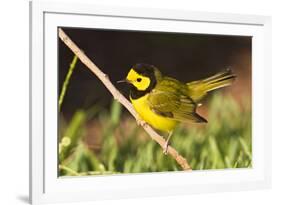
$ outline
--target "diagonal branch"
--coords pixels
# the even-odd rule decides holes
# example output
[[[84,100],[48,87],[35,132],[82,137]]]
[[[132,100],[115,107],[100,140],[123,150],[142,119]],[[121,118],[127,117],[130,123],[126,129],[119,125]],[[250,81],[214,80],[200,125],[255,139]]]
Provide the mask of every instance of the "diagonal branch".
[[[109,79],[108,75],[102,72],[84,53],[64,32],[60,27],[58,31],[59,37],[70,49],[86,66],[88,68],[100,79],[105,86],[111,93],[115,100],[116,100],[126,107],[126,108],[134,117],[137,121],[139,119],[138,115],[132,105],[115,87],[111,82]],[[168,146],[167,152],[173,157],[182,168],[184,170],[192,171],[190,170],[192,170],[186,159],[178,153],[175,149],[170,146]],[[156,141],[164,150],[165,147],[165,139],[161,136],[151,127],[147,124],[142,125],[142,126],[152,139]]]

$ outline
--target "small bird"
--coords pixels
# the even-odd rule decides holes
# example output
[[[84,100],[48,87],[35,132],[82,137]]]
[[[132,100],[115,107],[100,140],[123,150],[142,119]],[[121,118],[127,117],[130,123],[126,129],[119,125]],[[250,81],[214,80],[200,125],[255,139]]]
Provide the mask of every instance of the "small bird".
[[[164,152],[166,155],[170,138],[174,129],[179,122],[184,122],[207,123],[207,120],[201,116],[196,112],[196,108],[201,105],[200,101],[206,96],[208,92],[227,86],[231,85],[236,77],[230,69],[216,74],[208,78],[187,83],[180,82],[176,79],[162,75],[158,68],[149,64],[140,63],[133,66],[128,73],[126,79],[117,82],[127,82],[130,86],[130,100],[134,108],[139,115],[138,125],[147,123],[156,129],[160,131],[168,133],[168,136],[165,145]]]

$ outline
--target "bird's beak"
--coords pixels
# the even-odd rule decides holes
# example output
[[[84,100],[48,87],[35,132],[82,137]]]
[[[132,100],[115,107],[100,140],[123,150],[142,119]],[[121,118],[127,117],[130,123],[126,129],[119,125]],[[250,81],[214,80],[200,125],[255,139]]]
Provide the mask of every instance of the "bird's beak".
[[[126,79],[121,80],[117,81],[117,83],[131,83]]]

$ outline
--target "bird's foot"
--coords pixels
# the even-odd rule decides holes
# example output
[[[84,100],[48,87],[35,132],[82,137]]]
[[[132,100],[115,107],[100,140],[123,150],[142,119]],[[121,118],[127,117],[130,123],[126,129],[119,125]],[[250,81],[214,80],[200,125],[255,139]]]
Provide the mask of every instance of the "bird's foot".
[[[138,126],[142,126],[142,127],[146,125],[147,123],[143,120],[140,118],[138,118],[136,119]]]
[[[167,140],[164,145],[163,152],[166,156],[168,153],[168,149],[169,143]]]
[[[170,131],[168,135],[167,140],[165,142],[163,150],[163,152],[166,156],[168,153],[168,149],[170,137],[172,136],[172,131]]]

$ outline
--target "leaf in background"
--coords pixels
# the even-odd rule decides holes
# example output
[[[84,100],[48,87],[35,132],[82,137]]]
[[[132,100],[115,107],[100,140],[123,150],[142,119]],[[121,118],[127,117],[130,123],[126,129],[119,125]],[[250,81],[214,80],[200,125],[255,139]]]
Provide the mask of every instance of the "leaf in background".
[[[105,164],[106,165],[108,170],[111,171],[115,171],[115,160],[117,156],[118,148],[115,137],[114,137],[113,133],[108,133],[108,135],[106,136],[104,136],[102,148],[102,151],[100,155],[102,160]]]
[[[80,110],[76,112],[70,122],[64,134],[61,138],[61,142],[60,143],[61,147],[60,154],[60,161],[63,161],[70,153],[71,149],[77,146],[77,142],[79,138],[80,138],[84,131],[84,126],[86,118],[86,113]],[[64,143],[62,143],[66,141],[70,142],[66,144]]]
[[[114,100],[112,101],[111,110],[111,122],[114,126],[115,125],[119,124],[121,114],[122,108],[121,104],[118,101]]]

